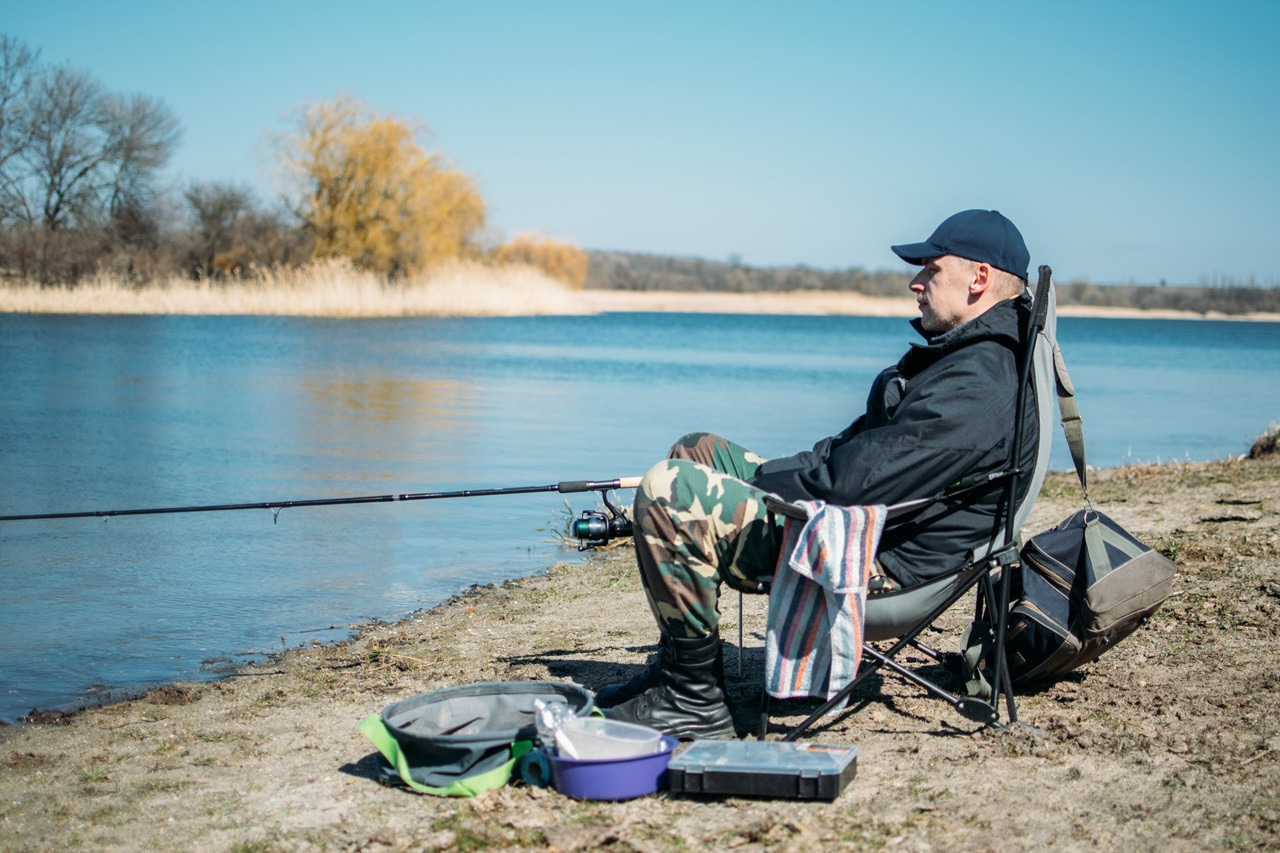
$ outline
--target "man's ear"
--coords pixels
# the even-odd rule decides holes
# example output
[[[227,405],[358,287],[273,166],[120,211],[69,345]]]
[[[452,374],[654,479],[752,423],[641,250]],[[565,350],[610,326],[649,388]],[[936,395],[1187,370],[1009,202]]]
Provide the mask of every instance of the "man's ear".
[[[980,297],[992,284],[994,278],[992,268],[989,264],[983,262],[979,262],[974,265],[971,283],[969,287],[970,295],[974,297]]]

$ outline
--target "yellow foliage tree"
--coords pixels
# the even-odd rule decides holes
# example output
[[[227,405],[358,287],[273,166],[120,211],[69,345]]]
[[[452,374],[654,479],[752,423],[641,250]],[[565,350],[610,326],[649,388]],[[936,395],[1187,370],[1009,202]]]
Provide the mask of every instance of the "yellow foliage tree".
[[[545,272],[549,275],[566,283],[576,289],[581,289],[587,278],[589,262],[587,254],[579,248],[552,238],[534,234],[518,234],[495,250],[495,259],[502,264],[525,264]]]
[[[413,132],[402,120],[376,115],[355,98],[344,96],[334,101],[307,104],[297,112],[295,131],[284,139],[284,157],[298,185],[296,212],[313,236],[315,258],[349,258],[357,267],[394,277],[415,273],[446,260],[478,254],[477,242],[486,219],[483,201],[473,179],[450,167],[439,155],[426,152],[415,140]]]

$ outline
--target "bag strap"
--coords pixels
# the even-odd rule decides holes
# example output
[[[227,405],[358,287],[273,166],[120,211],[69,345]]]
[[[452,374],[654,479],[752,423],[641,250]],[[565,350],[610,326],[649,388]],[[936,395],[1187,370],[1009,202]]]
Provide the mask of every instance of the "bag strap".
[[[1088,491],[1086,458],[1081,416],[1075,397],[1075,390],[1068,373],[1062,353],[1056,341],[1053,341],[1053,358],[1061,423],[1078,478],[1083,489],[1086,506],[1093,509]]]
[[[964,688],[967,696],[991,703],[993,694],[991,685],[983,673],[982,664],[994,645],[995,638],[990,621],[975,619],[963,632],[960,643],[961,648],[960,657],[961,676],[964,681]]]

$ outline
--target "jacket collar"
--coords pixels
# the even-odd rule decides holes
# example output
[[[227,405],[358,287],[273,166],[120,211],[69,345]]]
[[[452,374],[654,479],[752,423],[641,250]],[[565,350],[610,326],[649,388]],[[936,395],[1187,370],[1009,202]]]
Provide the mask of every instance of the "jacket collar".
[[[1012,348],[1017,348],[1021,339],[1021,330],[1031,305],[1031,296],[1025,290],[1020,296],[1002,301],[968,322],[942,333],[928,333],[921,328],[919,317],[911,321],[912,327],[925,339],[925,343],[913,342],[898,365],[905,372],[912,372],[910,366],[918,370],[955,350],[981,340],[994,340]]]
[[[928,348],[946,351],[980,338],[1005,338],[1008,342],[1016,344],[1020,339],[1021,318],[1024,311],[1030,311],[1031,295],[1025,291],[1017,297],[1001,301],[977,317],[948,331],[940,333],[926,332],[921,326],[919,317],[911,320],[911,325],[925,340],[924,344],[916,342],[911,345],[916,348]]]

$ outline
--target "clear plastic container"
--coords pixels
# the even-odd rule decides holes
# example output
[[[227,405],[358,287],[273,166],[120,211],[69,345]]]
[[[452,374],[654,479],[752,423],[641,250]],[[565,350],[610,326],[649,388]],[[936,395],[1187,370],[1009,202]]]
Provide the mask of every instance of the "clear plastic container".
[[[566,720],[559,730],[557,740],[562,753],[569,757],[584,760],[618,759],[653,754],[661,750],[661,734],[656,730],[640,725],[594,717],[579,717]]]

